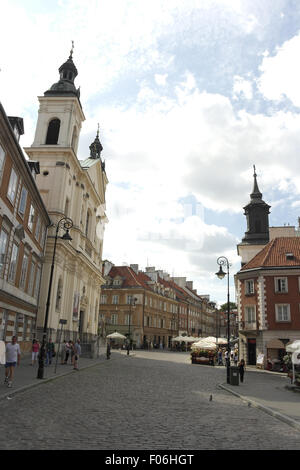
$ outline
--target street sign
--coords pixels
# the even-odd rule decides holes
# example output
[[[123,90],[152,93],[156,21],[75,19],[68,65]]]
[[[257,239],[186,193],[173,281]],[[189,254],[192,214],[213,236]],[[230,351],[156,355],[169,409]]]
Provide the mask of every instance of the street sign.
[[[61,325],[67,324],[67,320],[63,319],[60,319],[59,322],[59,324],[63,324]]]

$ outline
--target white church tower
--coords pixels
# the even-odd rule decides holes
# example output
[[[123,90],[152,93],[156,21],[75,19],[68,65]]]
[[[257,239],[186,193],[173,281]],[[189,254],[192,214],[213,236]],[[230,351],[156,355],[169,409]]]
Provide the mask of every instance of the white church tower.
[[[36,182],[53,224],[48,231],[46,255],[42,278],[38,319],[38,331],[43,329],[46,307],[46,301],[49,290],[50,269],[52,261],[56,229],[59,221],[65,218],[71,219],[73,225],[70,231],[71,241],[58,238],[55,255],[54,271],[51,291],[48,324],[48,332],[54,341],[60,328],[60,320],[66,320],[64,339],[75,339],[79,337],[82,342],[89,343],[95,339],[98,331],[98,324],[100,289],[105,280],[102,275],[102,258],[104,225],[107,221],[105,213],[105,192],[108,181],[105,170],[105,165],[101,158],[102,146],[99,139],[99,128],[94,142],[90,145],[89,154],[82,162],[77,157],[78,142],[82,125],[85,118],[80,101],[80,92],[75,86],[74,81],[78,73],[73,61],[73,44],[69,58],[59,69],[59,81],[51,86],[39,99],[40,105],[34,141],[31,147],[25,149],[30,159],[40,163],[40,174],[36,177]],[[59,229],[59,238],[65,232]]]

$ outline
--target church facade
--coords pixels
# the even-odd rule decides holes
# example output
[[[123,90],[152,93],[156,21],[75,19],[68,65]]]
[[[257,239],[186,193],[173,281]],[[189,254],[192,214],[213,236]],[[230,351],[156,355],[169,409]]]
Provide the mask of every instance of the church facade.
[[[31,160],[39,162],[41,172],[37,177],[36,182],[52,223],[48,231],[44,266],[42,278],[38,320],[38,330],[40,338],[45,324],[46,300],[49,295],[49,312],[47,324],[48,335],[58,342],[61,320],[65,322],[63,338],[72,339],[80,338],[82,342],[91,342],[98,334],[98,323],[100,290],[104,280],[102,273],[102,258],[104,227],[107,221],[105,213],[105,194],[108,181],[105,170],[105,165],[101,157],[102,146],[99,137],[99,128],[95,139],[90,146],[86,159],[80,161],[77,156],[77,152],[81,128],[85,119],[80,100],[80,92],[75,86],[74,81],[78,73],[73,61],[73,48],[69,58],[59,69],[59,81],[38,98],[40,104],[34,141],[31,147],[24,149]],[[64,228],[68,228],[69,238],[63,240]],[[51,265],[54,273],[50,283]]]

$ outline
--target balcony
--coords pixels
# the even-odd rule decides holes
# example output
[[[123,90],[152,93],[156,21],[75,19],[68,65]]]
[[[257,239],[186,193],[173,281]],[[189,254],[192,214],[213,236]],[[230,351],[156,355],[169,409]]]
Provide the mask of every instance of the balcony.
[[[240,321],[239,324],[239,331],[242,332],[257,332],[258,328],[258,324],[257,320],[253,321]]]

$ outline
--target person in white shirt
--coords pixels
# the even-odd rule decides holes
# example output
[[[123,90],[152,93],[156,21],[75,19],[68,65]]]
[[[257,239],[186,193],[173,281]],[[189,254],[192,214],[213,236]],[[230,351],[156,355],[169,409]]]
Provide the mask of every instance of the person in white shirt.
[[[5,379],[4,383],[8,385],[8,387],[12,387],[12,382],[14,375],[14,370],[17,364],[19,367],[20,361],[20,347],[18,343],[17,344],[17,340],[16,336],[13,336],[11,342],[6,345],[6,352],[5,375]]]

